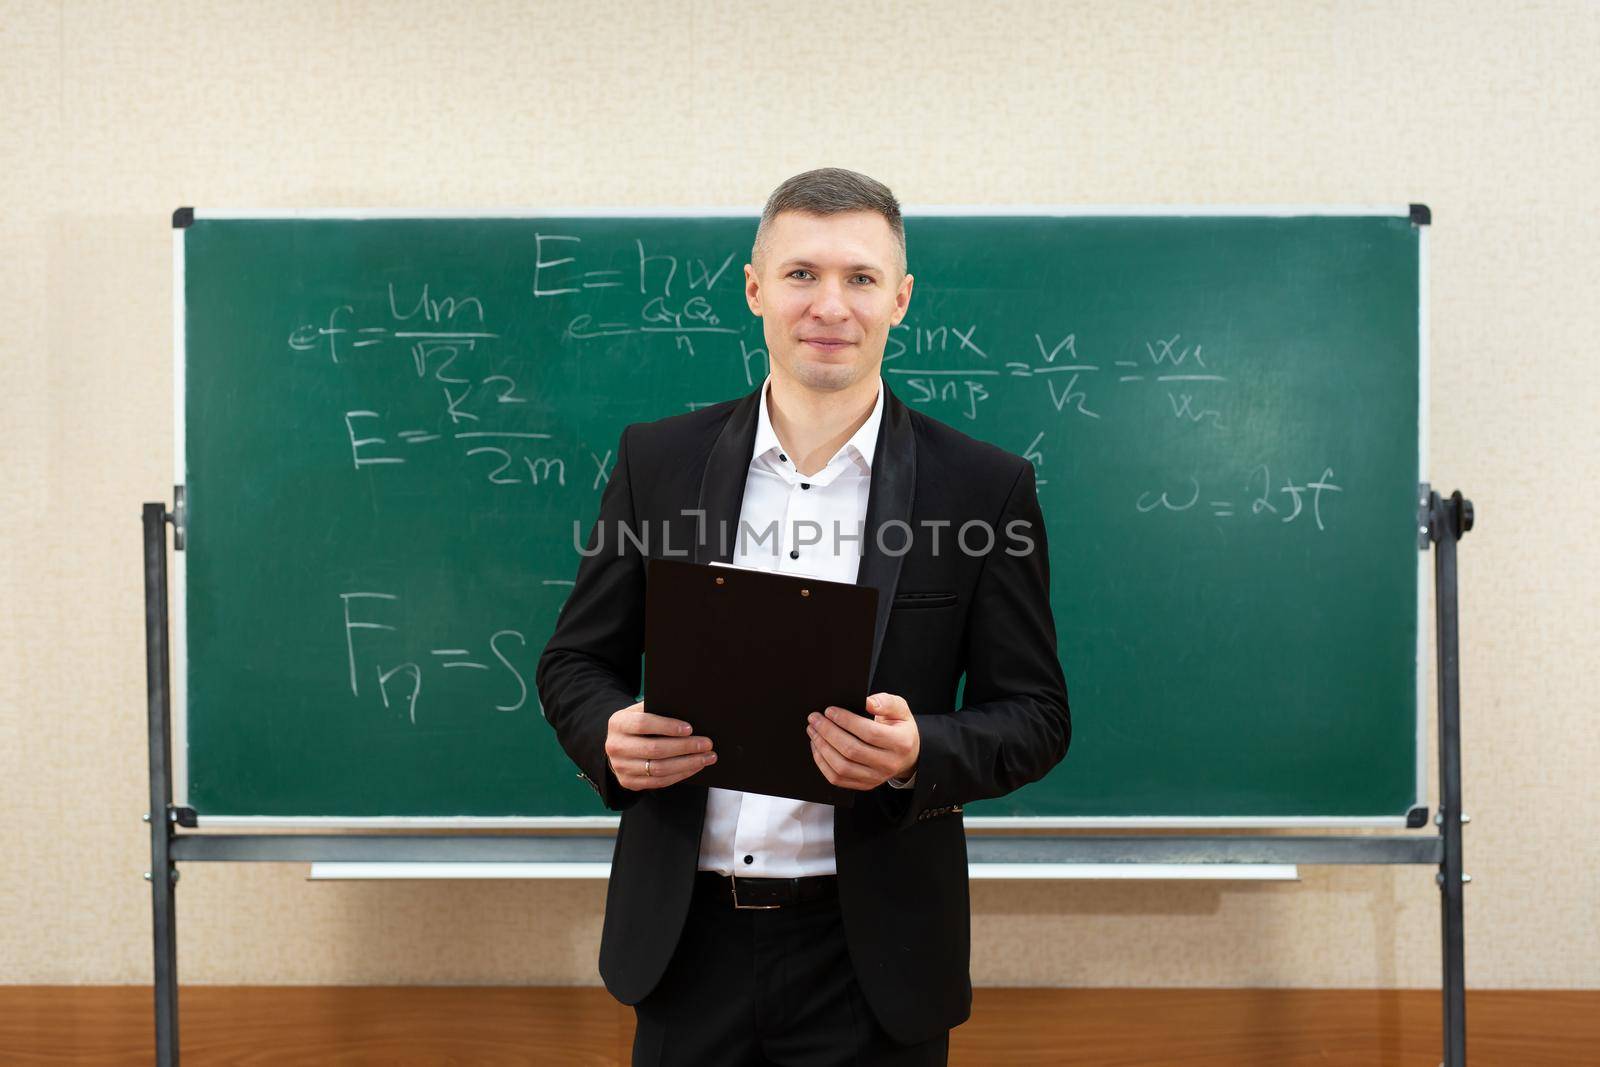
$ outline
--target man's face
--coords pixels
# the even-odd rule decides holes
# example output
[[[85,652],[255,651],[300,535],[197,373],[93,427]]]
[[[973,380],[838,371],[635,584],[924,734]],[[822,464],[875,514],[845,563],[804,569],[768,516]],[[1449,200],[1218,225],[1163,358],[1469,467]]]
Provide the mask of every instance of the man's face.
[[[878,375],[890,328],[904,319],[914,279],[901,270],[899,245],[887,221],[876,212],[862,211],[823,216],[785,211],[770,222],[760,271],[750,264],[745,267],[747,301],[753,313],[762,318],[767,351],[775,372],[813,390],[837,391]]]

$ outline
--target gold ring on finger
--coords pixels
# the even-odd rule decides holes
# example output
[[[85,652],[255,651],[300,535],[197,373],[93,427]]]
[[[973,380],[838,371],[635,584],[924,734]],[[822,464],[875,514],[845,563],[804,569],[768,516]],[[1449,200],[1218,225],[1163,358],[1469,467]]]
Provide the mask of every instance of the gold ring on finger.
[[[644,765],[646,777],[654,776],[653,775],[651,768],[652,759],[646,759]]]

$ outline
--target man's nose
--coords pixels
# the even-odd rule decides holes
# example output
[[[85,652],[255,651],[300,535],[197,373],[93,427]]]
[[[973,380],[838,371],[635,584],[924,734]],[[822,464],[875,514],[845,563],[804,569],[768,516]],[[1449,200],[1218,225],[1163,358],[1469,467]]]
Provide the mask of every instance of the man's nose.
[[[826,321],[839,321],[848,316],[848,311],[841,289],[837,283],[824,282],[818,288],[811,310],[814,317]]]

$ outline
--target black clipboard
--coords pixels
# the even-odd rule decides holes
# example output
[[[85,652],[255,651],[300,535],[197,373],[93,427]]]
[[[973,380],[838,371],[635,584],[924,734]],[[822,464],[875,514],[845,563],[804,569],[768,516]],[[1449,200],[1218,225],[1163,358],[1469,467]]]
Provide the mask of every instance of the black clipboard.
[[[644,710],[689,722],[695,734],[710,738],[718,759],[685,782],[846,807],[853,804],[854,791],[831,785],[814,763],[806,730],[808,715],[833,705],[864,715],[878,596],[877,588],[766,571],[655,558],[647,562]]]

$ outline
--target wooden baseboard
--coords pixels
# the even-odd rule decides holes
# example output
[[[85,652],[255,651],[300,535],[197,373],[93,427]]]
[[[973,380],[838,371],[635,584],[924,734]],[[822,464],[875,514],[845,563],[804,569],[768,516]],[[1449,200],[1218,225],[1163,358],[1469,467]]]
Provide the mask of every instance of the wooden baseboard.
[[[1441,999],[1430,991],[1227,989],[1201,990],[1093,989],[978,989],[972,1020],[952,1034],[953,1067],[1332,1067],[1435,1067],[1441,1055]],[[633,1015],[599,988],[327,987],[192,987],[179,996],[183,1067],[230,1064],[461,1065],[476,1067],[609,1067],[628,1064]],[[153,1064],[153,1002],[150,987],[0,986],[0,1061],[8,1065],[100,1065],[130,1067]],[[1580,1067],[1600,1062],[1600,991],[1471,991],[1468,995],[1468,1062],[1474,1067]]]

